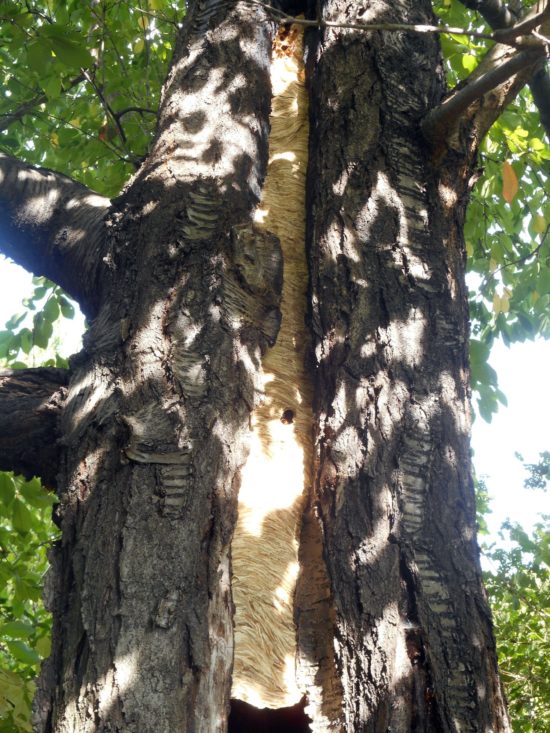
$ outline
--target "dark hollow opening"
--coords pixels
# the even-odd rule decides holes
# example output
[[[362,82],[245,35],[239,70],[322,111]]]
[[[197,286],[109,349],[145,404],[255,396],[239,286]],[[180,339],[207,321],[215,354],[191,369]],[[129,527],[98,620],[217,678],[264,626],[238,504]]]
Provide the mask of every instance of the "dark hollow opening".
[[[272,709],[266,708],[260,709],[239,700],[231,700],[231,709],[228,721],[228,733],[310,733],[310,718],[304,713],[305,699],[291,707]]]
[[[294,414],[293,410],[289,409],[287,409],[282,413],[281,418],[281,422],[284,424],[292,424],[294,420]]]

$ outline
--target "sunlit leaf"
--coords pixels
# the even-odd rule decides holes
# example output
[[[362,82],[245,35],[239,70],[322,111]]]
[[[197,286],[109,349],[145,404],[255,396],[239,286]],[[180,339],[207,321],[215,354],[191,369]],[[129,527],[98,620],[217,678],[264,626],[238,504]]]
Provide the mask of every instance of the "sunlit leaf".
[[[507,160],[502,163],[502,194],[505,201],[511,204],[518,191],[519,185],[518,179],[513,167]]]
[[[545,217],[539,214],[539,215],[535,216],[533,222],[533,228],[536,233],[541,234],[545,232],[548,225]]]
[[[32,528],[32,514],[22,501],[16,498],[12,504],[12,522],[15,530],[21,533],[26,533]]]
[[[15,496],[15,483],[11,475],[4,472],[0,472],[0,499],[4,505],[8,506],[11,503]]]
[[[7,636],[16,639],[26,639],[33,635],[35,631],[34,627],[32,625],[22,621],[10,621],[0,625],[0,636]]]

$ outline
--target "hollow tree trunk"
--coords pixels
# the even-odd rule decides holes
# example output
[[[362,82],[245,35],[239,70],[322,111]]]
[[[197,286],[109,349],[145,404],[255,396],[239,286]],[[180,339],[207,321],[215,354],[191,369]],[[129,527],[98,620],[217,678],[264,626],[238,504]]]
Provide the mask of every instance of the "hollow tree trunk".
[[[282,254],[277,237],[251,223],[267,170],[270,99],[269,62],[276,25],[263,4],[202,0],[190,3],[163,93],[156,141],[141,170],[116,202],[90,201],[80,189],[42,170],[20,176],[19,164],[0,156],[0,181],[12,181],[2,194],[10,231],[17,231],[27,264],[58,279],[87,307],[91,322],[83,352],[73,359],[68,387],[56,376],[47,395],[29,399],[33,426],[42,403],[61,413],[56,448],[36,457],[53,477],[52,462],[59,461],[57,481],[63,539],[53,554],[48,594],[54,615],[53,652],[41,676],[35,707],[37,730],[44,732],[226,733],[233,658],[233,618],[230,551],[251,416],[262,389],[262,357],[277,340],[281,315]],[[310,154],[306,196],[309,308],[306,316],[313,346],[308,365],[313,382],[316,453],[300,536],[301,573],[296,593],[297,683],[306,694],[313,731],[507,732],[489,616],[480,580],[468,443],[468,331],[462,231],[467,191],[478,141],[490,115],[466,114],[454,144],[435,151],[419,132],[422,119],[442,98],[444,87],[437,43],[433,37],[324,28],[306,37],[310,102]],[[326,0],[316,4],[327,20],[432,23],[431,2]],[[27,253],[23,219],[46,180],[59,192],[33,221],[35,235]],[[68,200],[81,214],[72,223],[80,233],[87,219],[94,245],[59,228],[58,213]],[[31,252],[42,241],[50,256]]]

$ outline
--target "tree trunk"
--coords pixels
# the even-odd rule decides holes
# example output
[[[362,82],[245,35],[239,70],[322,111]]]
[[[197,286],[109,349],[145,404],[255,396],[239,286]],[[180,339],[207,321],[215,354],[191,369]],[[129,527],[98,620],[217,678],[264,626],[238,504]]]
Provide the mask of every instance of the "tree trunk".
[[[462,232],[471,158],[435,166],[425,140],[417,134],[418,122],[444,93],[437,42],[432,38],[402,34],[371,37],[368,44],[355,35],[326,32],[323,44],[312,51],[311,101],[313,106],[308,210],[312,329],[315,335],[315,381],[318,464],[310,511],[320,523],[335,618],[333,628],[337,670],[341,670],[343,729],[351,731],[479,731],[507,729],[506,714],[501,699],[488,611],[482,590],[475,532],[475,509],[469,458],[468,314],[464,279],[465,253]],[[366,20],[402,20],[405,3],[371,3]],[[406,21],[432,23],[430,3],[415,3]],[[334,1],[327,4],[327,15],[350,21]]]
[[[164,90],[156,142],[143,168],[111,210],[101,299],[82,352],[74,365],[60,430],[64,456],[59,477],[63,539],[53,556],[54,646],[37,695],[37,729],[47,731],[142,731],[210,733],[226,729],[233,647],[229,548],[236,515],[238,480],[261,352],[278,335],[281,276],[280,248],[275,238],[254,229],[250,216],[260,192],[266,164],[269,103],[269,52],[275,27],[263,11],[213,2],[196,4],[188,14]]]
[[[46,396],[60,416],[54,449],[40,449],[33,462],[12,460],[25,471],[40,469],[57,487],[63,539],[53,552],[48,597],[54,617],[53,652],[42,672],[35,705],[35,726],[40,732],[226,733],[234,653],[231,551],[241,474],[247,458],[251,413],[265,397],[263,376],[280,329],[282,280],[292,278],[292,264],[272,231],[253,222],[267,170],[270,101],[269,63],[276,24],[264,4],[199,0],[189,5],[162,97],[157,138],[142,168],[115,203],[95,202],[107,215],[102,225],[84,192],[78,189],[51,200],[35,223],[56,267],[24,237],[17,196],[30,198],[50,174],[34,172],[24,192],[15,188],[21,165],[1,157],[0,172],[12,182],[7,205],[8,230],[17,232],[27,265],[55,277],[84,303],[92,320],[83,352],[72,360],[68,386],[55,375],[29,403],[29,425]],[[298,697],[304,692],[311,729],[318,732],[504,732],[510,730],[498,679],[490,618],[480,579],[469,449],[468,322],[465,281],[464,213],[478,140],[497,112],[475,102],[436,148],[420,134],[422,119],[443,100],[445,88],[437,40],[433,36],[324,27],[306,33],[310,128],[305,242],[309,271],[306,321],[311,340],[303,380],[309,380],[304,415],[313,416],[315,441],[300,530],[300,573],[294,601]],[[431,2],[326,0],[316,4],[327,21],[433,23]],[[61,237],[59,211],[69,195],[81,202]],[[94,251],[84,256],[85,238],[73,236],[88,218]],[[522,84],[507,83],[494,107],[500,109]],[[279,3],[286,10],[307,10],[306,3]],[[272,722],[272,730],[291,730],[286,723]]]

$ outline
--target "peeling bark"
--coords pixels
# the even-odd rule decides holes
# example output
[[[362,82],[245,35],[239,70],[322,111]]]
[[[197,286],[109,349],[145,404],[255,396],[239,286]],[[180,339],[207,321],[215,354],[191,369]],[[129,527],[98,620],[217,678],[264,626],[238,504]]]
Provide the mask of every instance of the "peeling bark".
[[[54,488],[59,465],[60,449],[58,441],[60,436],[58,423],[63,407],[69,376],[68,370],[52,368],[38,368],[19,370],[0,370],[0,470],[12,471],[22,474],[28,479],[39,475],[47,487]]]

